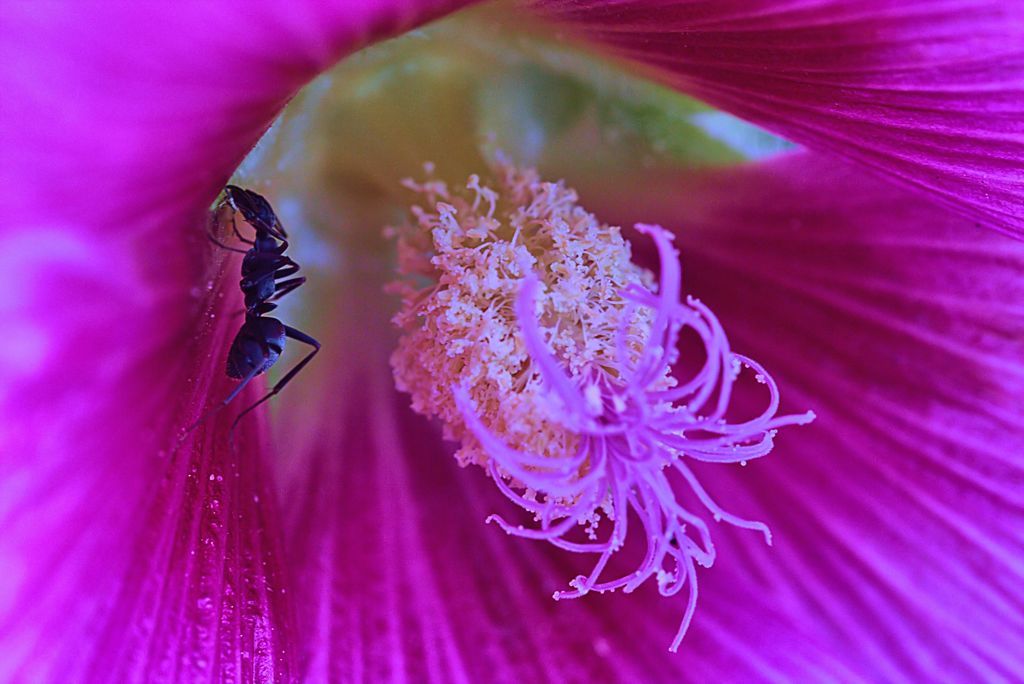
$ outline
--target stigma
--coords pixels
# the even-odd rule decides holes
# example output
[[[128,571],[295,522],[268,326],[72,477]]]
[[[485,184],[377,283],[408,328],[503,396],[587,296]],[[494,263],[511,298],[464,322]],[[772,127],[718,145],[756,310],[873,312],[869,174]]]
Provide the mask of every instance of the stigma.
[[[636,223],[636,232],[655,246],[659,263],[658,276],[632,262],[631,246],[618,227],[607,225],[578,205],[578,195],[563,182],[542,182],[536,172],[498,161],[484,178],[473,174],[463,186],[449,188],[427,164],[425,181],[402,181],[418,197],[405,223],[385,229],[397,244],[399,278],[389,286],[403,301],[394,322],[402,334],[391,360],[397,387],[410,394],[413,410],[442,422],[445,437],[458,443],[459,462],[485,467],[500,492],[534,517],[535,527],[513,524],[498,516],[488,518],[510,535],[545,541],[559,548],[595,559],[589,572],[573,578],[555,599],[576,599],[591,592],[632,591],[652,579],[663,597],[686,591],[686,609],[670,650],[679,648],[697,605],[697,566],[712,567],[716,554],[706,518],[755,531],[772,543],[767,525],[730,514],[713,500],[691,469],[692,462],[743,463],[770,453],[779,427],[811,422],[814,413],[778,416],[780,392],[769,372],[752,359],[732,351],[720,322],[705,304],[682,293],[680,260],[670,233],[659,226]],[[767,388],[767,404],[758,416],[742,421],[727,420],[734,384],[745,371]],[[634,536],[644,548],[635,567],[610,572],[612,557]],[[699,340],[704,352],[694,359],[680,359],[680,335]],[[689,510],[676,496],[687,489],[703,511]]]

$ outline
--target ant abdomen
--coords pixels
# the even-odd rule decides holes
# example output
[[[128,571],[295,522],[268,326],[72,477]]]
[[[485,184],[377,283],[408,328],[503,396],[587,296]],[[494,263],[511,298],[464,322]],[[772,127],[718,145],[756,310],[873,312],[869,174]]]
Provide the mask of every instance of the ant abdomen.
[[[286,333],[284,324],[273,317],[248,317],[233,341],[227,359],[226,370],[229,377],[240,379],[253,375],[259,375],[273,366],[282,352],[286,341]]]

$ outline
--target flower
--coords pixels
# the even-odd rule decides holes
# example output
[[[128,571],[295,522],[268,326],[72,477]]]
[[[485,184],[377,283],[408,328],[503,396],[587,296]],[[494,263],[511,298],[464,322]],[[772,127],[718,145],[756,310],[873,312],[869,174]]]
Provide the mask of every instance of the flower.
[[[221,367],[233,331],[236,265],[208,246],[200,228],[211,200],[277,112],[305,82],[355,47],[455,8],[447,5],[247,3],[246,10],[208,4],[13,5],[3,17],[2,208],[8,340],[0,366],[1,472],[0,674],[6,680],[357,679],[511,680],[1008,679],[1020,670],[1021,507],[1021,246],[985,228],[1020,234],[1021,201],[1022,13],[1014,4],[963,0],[903,4],[820,2],[537,4],[536,11],[652,67],[656,75],[811,149],[746,167],[573,179],[595,215],[628,225],[639,218],[676,228],[691,291],[700,293],[728,323],[731,341],[770,368],[789,398],[818,412],[817,422],[794,432],[785,451],[740,473],[716,467],[698,473],[709,491],[729,491],[776,532],[771,550],[722,528],[717,567],[704,575],[701,612],[678,655],[660,645],[680,619],[673,607],[638,594],[554,605],[538,590],[566,575],[567,555],[490,534],[480,519],[502,505],[492,485],[456,468],[429,427],[410,418],[387,373],[377,286],[353,277],[338,302],[344,328],[328,332],[316,374],[283,395],[272,445],[262,418],[239,424],[236,451],[226,448],[230,417],[211,419],[177,446],[181,429],[232,388]],[[384,270],[372,254],[346,263],[346,273],[368,276]]]

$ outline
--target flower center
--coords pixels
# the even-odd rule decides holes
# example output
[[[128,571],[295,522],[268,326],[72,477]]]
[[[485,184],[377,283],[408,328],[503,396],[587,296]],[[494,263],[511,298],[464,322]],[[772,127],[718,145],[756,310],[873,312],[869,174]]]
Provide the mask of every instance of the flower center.
[[[703,488],[686,461],[742,462],[768,454],[779,426],[811,422],[813,413],[778,417],[779,392],[771,376],[753,360],[732,352],[720,323],[706,306],[692,298],[681,299],[680,269],[670,234],[662,228],[638,223],[637,230],[654,240],[660,259],[660,280],[630,261],[630,247],[619,228],[603,224],[577,204],[577,194],[562,183],[541,182],[536,173],[498,161],[484,184],[477,174],[455,190],[433,176],[430,164],[425,182],[404,181],[424,202],[412,208],[409,222],[385,230],[398,244],[400,277],[390,286],[403,300],[394,322],[404,333],[391,360],[398,388],[411,394],[414,411],[442,420],[446,437],[461,443],[458,459],[486,467],[501,492],[535,517],[540,528],[528,529],[491,516],[508,534],[547,541],[565,550],[599,555],[591,574],[570,581],[572,590],[555,593],[555,598],[577,598],[591,591],[633,590],[653,576],[662,595],[672,596],[689,584],[689,606],[671,649],[676,650],[696,609],[696,563],[710,568],[716,555],[706,522],[679,503],[668,475],[676,477],[717,520],[762,532],[770,544],[770,533],[763,523],[745,520],[720,509]],[[729,422],[726,417],[735,381],[745,366],[770,392],[768,408],[751,421]],[[631,516],[640,525],[647,548],[636,570],[614,579],[601,578],[610,559],[625,544]],[[688,328],[704,345],[704,362],[687,378],[675,377],[679,335]],[[602,538],[597,527],[606,518],[612,527]],[[577,541],[582,524],[586,540]]]
[[[388,230],[397,240],[402,278],[391,288],[402,295],[404,305],[394,320],[404,333],[392,360],[398,387],[412,395],[414,410],[443,420],[449,437],[463,444],[458,456],[463,462],[488,463],[487,453],[467,428],[450,388],[453,382],[465,388],[489,427],[512,447],[554,457],[575,445],[578,439],[553,417],[550,393],[520,329],[517,299],[527,274],[535,274],[544,295],[526,304],[545,334],[544,348],[574,375],[600,381],[623,374],[617,344],[624,343],[626,359],[637,361],[651,314],[632,305],[621,295],[628,287],[651,284],[651,274],[630,262],[630,249],[619,228],[602,224],[577,205],[577,194],[560,183],[541,182],[534,171],[498,164],[493,188],[481,184],[474,174],[464,188],[452,191],[440,180],[405,181],[405,185],[425,198],[427,207],[414,206],[411,223]],[[630,318],[626,340],[618,340],[623,318]]]

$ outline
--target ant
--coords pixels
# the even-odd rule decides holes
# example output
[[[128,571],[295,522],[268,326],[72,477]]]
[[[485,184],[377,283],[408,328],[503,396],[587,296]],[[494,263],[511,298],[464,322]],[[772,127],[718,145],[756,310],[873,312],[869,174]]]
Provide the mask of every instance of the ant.
[[[232,231],[239,240],[251,246],[247,251],[223,244],[214,234],[211,226],[209,237],[212,242],[225,249],[243,254],[240,285],[245,301],[245,320],[231,345],[227,358],[226,369],[228,377],[241,379],[241,383],[213,411],[219,410],[231,402],[253,378],[269,370],[283,351],[287,337],[309,345],[314,348],[260,399],[239,414],[232,425],[232,432],[242,417],[281,391],[312,359],[320,350],[321,344],[312,337],[273,318],[266,315],[277,307],[276,301],[304,283],[305,277],[293,277],[299,270],[299,265],[283,253],[288,249],[287,233],[268,201],[258,193],[228,184],[224,191],[224,198],[215,209],[214,216],[219,217],[225,209],[230,210]],[[253,240],[246,239],[239,231],[234,218],[239,214],[256,232]],[[190,432],[210,414],[206,414],[190,427]]]

